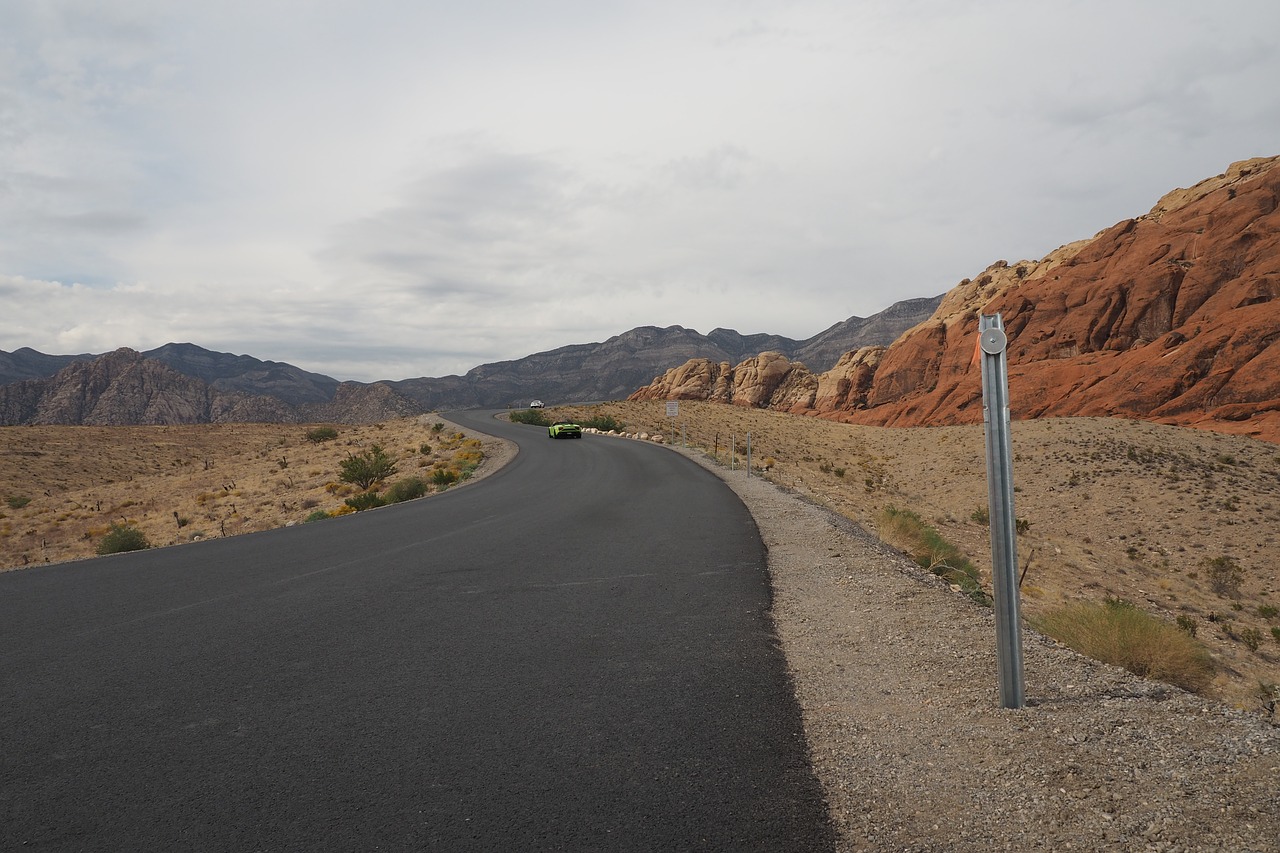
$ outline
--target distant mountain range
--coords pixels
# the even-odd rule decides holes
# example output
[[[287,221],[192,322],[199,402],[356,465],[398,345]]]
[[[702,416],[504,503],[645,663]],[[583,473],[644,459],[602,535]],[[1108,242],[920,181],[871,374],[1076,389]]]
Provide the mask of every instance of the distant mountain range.
[[[1206,428],[1280,442],[1280,156],[1233,163],[1224,173],[1164,195],[1149,212],[1057,249],[1038,261],[997,262],[938,297],[903,301],[870,318],[851,317],[804,341],[718,329],[706,335],[681,327],[639,327],[599,343],[579,344],[474,368],[464,375],[363,383],[343,382],[284,364],[173,343],[145,353],[124,349],[106,355],[50,356],[27,348],[0,354],[0,424],[155,424],[248,421],[300,422],[368,422],[433,410],[606,400],[710,400],[879,426],[931,426],[982,421],[984,399],[973,355],[980,315],[999,313],[1008,336],[1010,406],[1014,418],[1113,416]]]
[[[732,364],[766,350],[780,352],[819,371],[831,368],[844,352],[891,342],[905,331],[928,318],[941,302],[941,296],[902,301],[869,318],[851,317],[802,342],[770,334],[745,335],[719,328],[706,335],[678,326],[636,328],[600,343],[572,345],[514,360],[481,365],[462,376],[385,380],[373,383],[343,382],[287,364],[208,350],[190,343],[172,343],[141,353],[126,348],[108,354],[48,355],[26,347],[0,353],[0,425],[39,423],[112,425],[246,421],[293,422],[368,422],[421,411],[525,405],[534,398],[555,402],[622,399],[674,365],[699,357]]]

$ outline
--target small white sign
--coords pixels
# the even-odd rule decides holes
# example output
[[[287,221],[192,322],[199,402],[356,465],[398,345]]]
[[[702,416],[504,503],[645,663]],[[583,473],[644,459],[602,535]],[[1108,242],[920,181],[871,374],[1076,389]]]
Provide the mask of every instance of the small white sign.
[[[666,404],[666,417],[673,420],[679,416],[679,405],[678,401],[668,401]]]

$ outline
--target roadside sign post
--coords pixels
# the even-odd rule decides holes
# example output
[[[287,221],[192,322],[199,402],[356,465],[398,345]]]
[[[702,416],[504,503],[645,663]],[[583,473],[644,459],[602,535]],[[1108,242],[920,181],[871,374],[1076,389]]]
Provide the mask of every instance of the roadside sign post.
[[[978,345],[982,361],[982,381],[989,503],[989,514],[993,567],[994,602],[997,639],[997,664],[1001,707],[1014,709],[1025,707],[1021,640],[1016,538],[1007,364],[1007,337],[999,314],[980,316]]]
[[[679,415],[679,405],[678,401],[666,401],[666,416],[670,424],[671,443],[674,447],[676,434],[675,420]]]

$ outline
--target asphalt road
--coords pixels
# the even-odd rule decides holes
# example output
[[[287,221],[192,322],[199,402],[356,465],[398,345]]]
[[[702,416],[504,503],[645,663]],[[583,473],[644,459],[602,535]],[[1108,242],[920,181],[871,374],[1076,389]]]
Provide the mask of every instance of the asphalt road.
[[[544,431],[462,412],[450,417],[518,441],[522,452],[504,469],[472,485],[428,499],[278,531],[0,574],[0,848],[65,850],[443,850],[821,851],[834,847],[820,788],[806,760],[798,710],[768,615],[769,591],[762,545],[748,512],[721,481],[677,454],[647,444],[600,437],[551,442]]]

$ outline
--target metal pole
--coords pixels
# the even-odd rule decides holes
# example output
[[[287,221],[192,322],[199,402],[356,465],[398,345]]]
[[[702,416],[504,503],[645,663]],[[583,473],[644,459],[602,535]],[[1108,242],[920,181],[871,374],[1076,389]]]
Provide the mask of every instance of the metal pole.
[[[982,378],[989,500],[989,512],[993,567],[994,600],[997,638],[997,663],[1001,706],[1005,708],[1021,708],[1025,705],[1020,625],[1017,557],[1007,365],[1007,337],[999,314],[980,316],[978,344],[982,353]]]
[[[736,433],[731,433],[731,438],[729,458],[729,466],[731,470],[736,470]]]
[[[746,469],[747,477],[751,477],[751,434],[749,431],[746,435]]]

